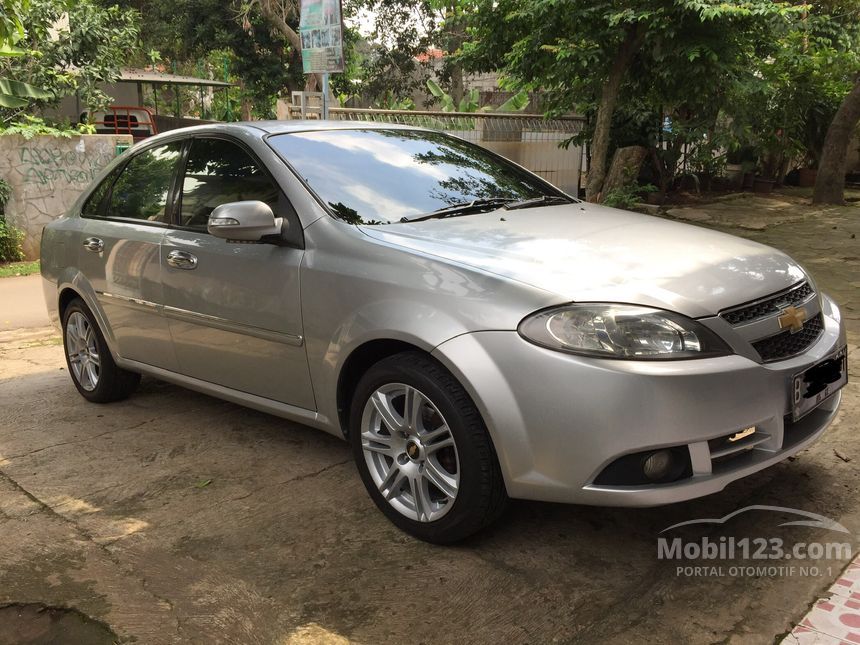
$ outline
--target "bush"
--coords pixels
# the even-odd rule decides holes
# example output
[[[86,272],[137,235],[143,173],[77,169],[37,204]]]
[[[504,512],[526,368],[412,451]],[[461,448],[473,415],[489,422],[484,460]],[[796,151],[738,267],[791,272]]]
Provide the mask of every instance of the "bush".
[[[16,262],[24,259],[24,255],[22,247],[23,232],[7,223],[5,220],[5,207],[11,193],[11,189],[8,183],[4,180],[0,178],[0,262]]]
[[[644,193],[654,192],[658,189],[650,184],[645,185],[629,184],[609,192],[603,200],[603,204],[607,206],[628,210],[633,210],[636,204],[642,201],[641,195]]]
[[[11,188],[8,183],[4,180],[0,178],[0,220],[4,219],[5,207],[11,195]]]
[[[4,220],[0,218],[0,262],[16,262],[24,259],[24,255],[22,247],[22,243],[24,236],[23,232],[9,224]]]

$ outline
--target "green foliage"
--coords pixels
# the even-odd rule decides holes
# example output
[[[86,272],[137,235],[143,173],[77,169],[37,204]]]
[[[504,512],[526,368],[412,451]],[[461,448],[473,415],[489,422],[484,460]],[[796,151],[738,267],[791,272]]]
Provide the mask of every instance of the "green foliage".
[[[220,90],[215,92],[213,109],[202,109],[197,88],[179,89],[180,107],[183,114],[209,118],[239,120],[243,103],[251,105],[253,117],[274,119],[276,98],[290,95],[289,91],[303,88],[305,82],[299,53],[292,50],[283,34],[273,29],[271,24],[250,3],[219,0],[97,0],[107,5],[116,2],[124,8],[140,12],[142,21],[140,65],[159,65],[174,73],[228,80],[238,85],[238,89],[231,89],[229,99]],[[298,26],[298,12],[292,12],[286,16],[288,26],[295,30]],[[173,111],[176,97],[171,94],[168,111]],[[159,91],[159,105],[163,101]]]
[[[5,207],[11,195],[11,186],[4,179],[0,179],[0,220],[5,214]]]
[[[22,244],[24,236],[23,232],[5,221],[4,219],[0,219],[0,262],[16,262],[24,259]]]
[[[520,90],[497,107],[494,111],[501,112],[522,112],[528,107],[530,100],[528,93],[524,90]]]
[[[24,32],[19,32],[15,47],[28,55],[5,56],[5,67],[9,75],[18,81],[0,87],[2,95],[11,96],[13,100],[0,100],[0,105],[7,109],[2,119],[9,122],[17,113],[7,111],[21,108],[29,104],[39,107],[56,103],[64,96],[77,94],[90,111],[106,107],[113,100],[98,87],[103,83],[109,83],[119,78],[120,70],[137,45],[138,30],[136,13],[122,10],[117,7],[101,7],[92,0],[34,0],[21,4],[19,15],[25,28]],[[68,29],[53,30],[64,15],[68,17]]]
[[[392,92],[389,89],[381,98],[374,103],[374,107],[378,109],[393,110],[415,110],[415,105],[414,101],[411,97],[403,98],[396,98]]]
[[[773,178],[781,177],[792,163],[815,167],[821,154],[827,128],[844,96],[850,89],[853,79],[860,70],[860,3],[853,0],[833,6],[814,5],[804,19],[790,28],[772,32],[770,36],[772,48],[768,59],[755,65],[756,76],[752,81],[734,86],[723,110],[731,117],[730,130],[738,147],[745,146],[756,150],[761,161],[759,169],[764,175]]]
[[[5,78],[0,78],[0,108],[18,108],[25,107],[31,100],[38,99],[49,99],[51,95],[47,92],[30,84]],[[4,56],[1,51],[0,56]]]
[[[426,56],[433,43],[433,36],[438,29],[437,18],[429,0],[347,0],[344,4],[344,15],[354,14],[360,10],[364,12],[367,37],[361,42],[356,43],[355,52],[356,65],[353,69],[362,98],[370,103],[382,101],[389,94],[398,102],[409,97],[417,90],[423,90],[426,81],[430,76],[433,60]]]
[[[658,191],[657,187],[650,184],[641,185],[633,183],[611,191],[607,195],[602,202],[608,206],[628,210],[633,210],[637,204],[642,203],[642,194]]]
[[[12,49],[15,45],[25,34],[24,23],[24,17],[29,5],[29,0],[3,0],[0,3],[0,50],[5,49]]]
[[[27,115],[23,115],[23,120],[10,123],[7,127],[0,129],[0,136],[13,135],[19,135],[28,140],[36,136],[50,136],[66,138],[81,134],[93,134],[95,130],[94,126],[82,123],[72,125],[68,123],[50,124],[40,118]]]
[[[433,79],[427,79],[426,86],[432,95],[441,102],[441,107],[442,111],[451,112],[457,111],[454,101],[454,98],[443,90]],[[468,111],[464,109],[463,111]]]
[[[29,0],[3,0],[0,10],[0,59],[21,57],[27,54],[26,50],[19,48],[16,44],[25,36],[24,21],[24,15],[29,7]],[[24,107],[33,99],[42,99],[49,98],[49,94],[43,90],[18,80],[0,77],[0,108],[19,108]]]
[[[0,264],[0,278],[11,277],[25,276],[39,273],[40,269],[40,263],[38,259],[34,261],[26,262],[14,262],[6,264]]]
[[[454,97],[445,91],[432,79],[428,79],[426,83],[428,89],[433,96],[440,101],[442,111],[468,113],[494,111],[491,106],[480,107],[480,96],[478,90],[473,88],[466,92],[459,103],[455,103]],[[521,90],[508,99],[495,110],[499,112],[520,112],[525,110],[529,103],[529,95],[525,90]]]
[[[542,104],[550,115],[574,112],[585,115],[589,122],[577,142],[590,143],[600,108],[611,117],[609,148],[633,144],[650,146],[659,163],[661,184],[671,182],[677,170],[707,174],[720,171],[720,154],[749,145],[778,172],[792,159],[804,156],[814,158],[838,101],[856,74],[860,23],[857,0],[832,0],[826,3],[798,4],[760,0],[644,0],[593,2],[589,0],[471,0],[467,20],[467,36],[458,58],[470,71],[500,71],[513,86],[541,93]],[[621,81],[613,87],[607,80],[614,74]]]
[[[0,262],[14,262],[23,260],[24,256],[23,250],[21,245],[24,237],[22,232],[5,221],[5,207],[11,195],[11,188],[5,180],[0,179]]]

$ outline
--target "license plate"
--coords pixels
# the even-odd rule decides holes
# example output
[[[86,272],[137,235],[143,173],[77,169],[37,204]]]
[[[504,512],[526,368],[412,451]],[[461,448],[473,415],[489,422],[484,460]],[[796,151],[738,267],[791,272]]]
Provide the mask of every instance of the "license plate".
[[[835,393],[847,383],[847,348],[843,348],[833,356],[794,376],[792,386],[792,418],[795,422],[810,412],[826,399]]]

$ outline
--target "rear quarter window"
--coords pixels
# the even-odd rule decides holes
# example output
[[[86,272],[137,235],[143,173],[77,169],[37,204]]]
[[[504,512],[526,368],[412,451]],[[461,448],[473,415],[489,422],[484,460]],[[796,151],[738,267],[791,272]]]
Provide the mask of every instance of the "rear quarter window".
[[[119,166],[106,176],[91,193],[84,203],[81,212],[81,216],[89,218],[102,217],[104,214],[104,208],[106,199],[115,180],[121,170],[122,166]]]

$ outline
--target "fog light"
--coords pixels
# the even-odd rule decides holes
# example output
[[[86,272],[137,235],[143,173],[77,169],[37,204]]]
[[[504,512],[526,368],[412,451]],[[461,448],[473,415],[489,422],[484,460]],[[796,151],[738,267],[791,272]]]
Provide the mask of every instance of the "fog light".
[[[649,455],[644,461],[642,466],[644,475],[651,481],[655,481],[663,479],[668,475],[673,465],[674,459],[672,453],[667,450],[660,450]]]

